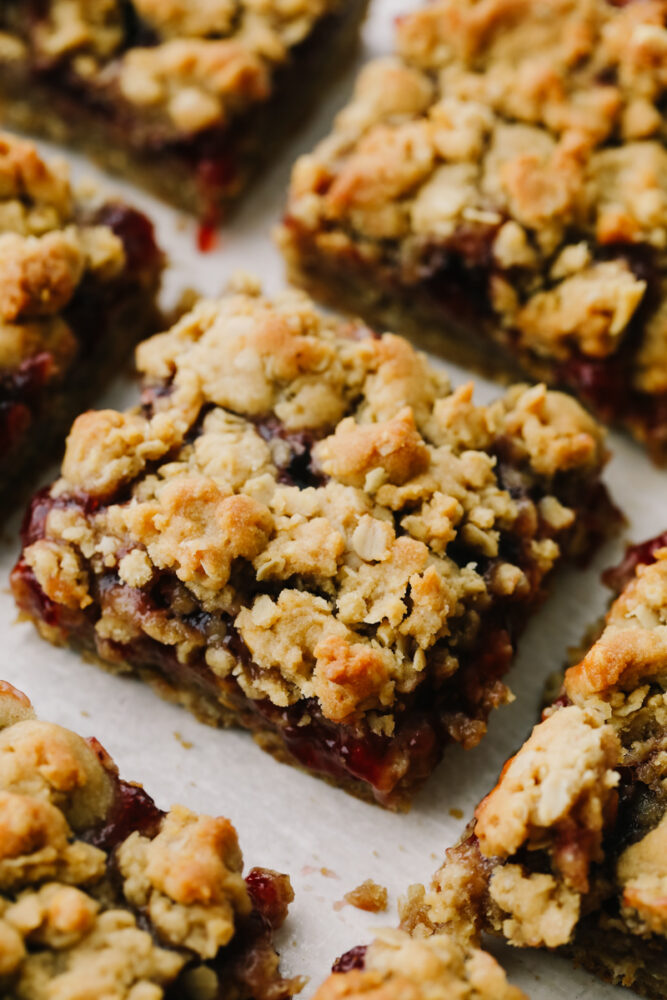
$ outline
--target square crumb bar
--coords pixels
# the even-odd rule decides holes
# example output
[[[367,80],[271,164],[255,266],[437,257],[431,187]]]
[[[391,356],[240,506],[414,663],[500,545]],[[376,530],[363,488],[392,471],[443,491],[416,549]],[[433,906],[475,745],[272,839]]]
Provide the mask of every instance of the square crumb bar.
[[[403,806],[434,767],[448,741],[475,746],[484,734],[489,711],[509,697],[502,678],[511,663],[517,634],[543,593],[543,580],[562,556],[579,556],[602,538],[615,519],[599,475],[606,457],[600,428],[571,397],[536,387],[516,386],[490,406],[475,405],[470,384],[451,390],[447,377],[401,338],[321,315],[305,295],[291,290],[267,301],[249,278],[243,287],[219,301],[202,301],[170,330],[139,345],[137,357],[144,384],[141,407],[128,412],[87,412],[73,424],[59,481],[36,497],[24,525],[24,548],[11,580],[19,608],[48,639],[81,647],[115,670],[140,672],[209,721],[247,725],[273,754],[391,807]]]
[[[86,739],[58,725],[37,720],[26,696],[0,681],[0,987],[4,1000],[102,1000],[286,1000],[301,988],[302,981],[281,979],[272,934],[284,922],[293,894],[288,876],[256,867],[243,876],[243,861],[234,826],[225,818],[196,814],[180,805],[163,812],[140,785],[122,780],[112,759],[95,738]]]
[[[599,636],[580,661],[567,671],[561,693],[519,752],[504,767],[496,787],[477,808],[474,819],[459,845],[450,849],[427,894],[414,892],[405,922],[430,929],[446,927],[466,940],[476,941],[482,931],[498,934],[517,947],[557,949],[610,982],[631,987],[650,998],[665,998],[667,986],[667,533],[630,551],[622,566],[606,578],[618,591]]]
[[[311,105],[326,81],[349,58],[368,0],[101,0],[96,4],[85,0],[5,0],[0,6],[0,113],[5,123],[77,145],[106,167],[129,176],[177,206],[194,212],[211,225],[218,221],[222,207],[238,195],[260,162],[269,162],[278,143]]]
[[[667,163],[665,120],[667,7],[664,2],[584,0],[436,0],[398,21],[396,56],[371,63],[362,72],[352,102],[338,117],[331,135],[295,165],[286,216],[279,234],[292,278],[320,298],[384,326],[427,339],[428,346],[464,363],[498,373],[519,369],[551,385],[572,391],[604,420],[627,428],[658,461],[667,461]]]
[[[504,972],[492,956],[478,948],[457,942],[453,937],[443,933],[417,939],[400,930],[382,930],[369,946],[356,947],[341,957],[334,965],[332,974],[314,994],[313,1000],[365,1000],[369,997],[381,997],[387,1000],[512,1000],[528,1000],[522,992],[508,983]]]
[[[45,161],[32,144],[0,132],[0,509],[14,502],[23,479],[34,478],[41,461],[52,457],[75,415],[89,403],[106,378],[115,373],[140,338],[158,328],[156,297],[163,263],[148,218],[121,202],[79,197],[71,188],[65,164]]]

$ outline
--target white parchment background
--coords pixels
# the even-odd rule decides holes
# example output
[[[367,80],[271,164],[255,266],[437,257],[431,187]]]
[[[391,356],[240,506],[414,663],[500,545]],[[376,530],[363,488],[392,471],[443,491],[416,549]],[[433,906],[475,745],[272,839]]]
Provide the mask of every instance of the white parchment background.
[[[612,543],[586,572],[563,572],[554,582],[553,597],[528,627],[509,679],[517,700],[494,714],[487,738],[471,753],[452,748],[407,815],[391,815],[269,758],[244,732],[212,730],[198,723],[184,711],[164,703],[138,682],[115,678],[80,661],[75,654],[43,644],[27,624],[18,625],[5,581],[17,554],[18,517],[5,528],[0,543],[0,676],[27,691],[41,716],[98,737],[116,759],[125,778],[140,780],[164,808],[177,801],[197,810],[226,814],[236,824],[247,865],[267,865],[291,874],[297,897],[280,939],[284,970],[311,976],[305,998],[327,973],[335,957],[355,944],[368,942],[374,926],[395,923],[396,901],[410,883],[430,878],[445,848],[455,840],[475,804],[491,786],[505,758],[518,746],[534,721],[544,678],[563,662],[567,647],[575,643],[604,607],[608,595],[599,582],[599,571],[619,556],[622,542]],[[331,89],[327,100],[266,176],[252,190],[211,254],[196,253],[194,223],[146,196],[106,177],[109,189],[129,196],[157,222],[160,240],[172,259],[165,290],[170,299],[188,285],[210,295],[221,291],[231,273],[240,267],[259,274],[267,291],[279,289],[284,280],[282,263],[269,234],[281,213],[291,162],[327,132],[333,115],[350,93],[355,66]],[[634,444],[615,434],[609,436],[614,455],[607,478],[617,503],[628,515],[625,538],[639,541],[667,528],[667,473],[654,469]],[[555,957],[492,945],[515,981],[535,999],[624,996]],[[412,7],[411,0],[374,0],[364,34],[363,58],[390,51],[393,16]],[[351,908],[333,909],[345,892],[369,876],[390,889],[390,912],[373,917]],[[136,402],[136,386],[122,374],[100,405],[128,405]],[[90,165],[71,157],[75,176],[101,177]],[[478,399],[490,399],[498,389],[479,380]],[[467,377],[461,369],[451,368],[454,383]]]

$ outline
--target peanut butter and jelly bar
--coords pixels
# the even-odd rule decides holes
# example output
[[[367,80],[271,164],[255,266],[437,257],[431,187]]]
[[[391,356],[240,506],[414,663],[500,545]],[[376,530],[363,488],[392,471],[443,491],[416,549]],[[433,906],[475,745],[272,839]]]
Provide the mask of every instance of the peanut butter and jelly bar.
[[[381,997],[385,1000],[499,1000],[526,1000],[525,994],[507,982],[504,972],[492,956],[478,948],[459,943],[446,933],[418,939],[398,930],[380,931],[370,946],[356,947],[344,955],[335,963],[332,974],[316,991],[312,1000],[365,1000],[370,997]]]
[[[227,1000],[287,1000],[302,982],[281,979],[271,934],[284,921],[293,893],[287,876],[256,867],[245,876],[236,831],[227,818],[199,815],[178,804],[164,813],[141,786],[122,780],[113,761],[96,739],[85,739],[58,725],[37,720],[27,697],[5,682],[0,682],[0,985],[4,1000],[82,1000],[93,997],[114,1000]]]
[[[395,330],[420,337],[455,360],[498,373],[520,369],[550,385],[572,391],[604,420],[627,428],[658,461],[667,461],[667,156],[664,108],[666,91],[667,4],[662,0],[623,3],[601,0],[435,0],[398,21],[396,56],[371,63],[361,73],[353,100],[338,116],[332,134],[295,165],[287,213],[280,234],[292,278],[318,297]]]
[[[223,205],[238,195],[259,162],[269,162],[275,147],[313,102],[326,79],[349,57],[368,0],[44,0],[5,0],[0,6],[0,111],[4,122],[79,146],[112,171],[123,173],[170,201],[214,223]]]
[[[143,215],[122,203],[79,198],[72,190],[65,165],[44,160],[32,144],[0,132],[0,505],[4,508],[14,501],[22,480],[35,475],[42,459],[52,455],[76,414],[91,402],[95,391],[123,363],[139,339],[158,328],[155,300],[163,261],[154,239],[152,225]]]
[[[246,725],[273,754],[391,807],[405,805],[452,740],[471,748],[483,737],[489,712],[509,697],[502,678],[512,662],[517,634],[543,593],[544,578],[563,557],[579,557],[603,538],[615,518],[599,476],[606,457],[600,428],[573,398],[535,386],[516,385],[490,406],[475,405],[470,384],[452,390],[446,376],[400,338],[319,314],[305,294],[288,290],[269,302],[249,277],[221,301],[202,301],[170,330],[139,345],[137,358],[144,385],[141,406],[129,412],[89,412],[77,418],[68,440],[61,479],[36,497],[24,526],[24,548],[12,579],[18,607],[48,639],[81,647],[117,671],[137,671],[211,722]]]
[[[667,988],[667,534],[631,550],[621,568],[606,577],[619,591],[600,634],[579,663],[567,670],[561,694],[518,753],[505,765],[495,789],[482,801],[462,841],[449,851],[426,896],[415,893],[409,923],[451,931],[464,940],[475,942],[482,931],[498,934],[517,947],[557,949],[608,981],[631,987],[651,998],[665,998]]]

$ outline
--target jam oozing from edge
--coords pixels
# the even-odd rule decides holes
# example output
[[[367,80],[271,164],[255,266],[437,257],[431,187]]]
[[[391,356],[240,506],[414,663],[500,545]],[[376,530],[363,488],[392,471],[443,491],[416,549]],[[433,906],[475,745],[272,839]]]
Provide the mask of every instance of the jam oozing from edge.
[[[251,869],[245,879],[246,885],[254,908],[270,928],[275,930],[281,927],[287,916],[289,904],[293,901],[294,895],[288,876],[279,873],[272,870],[256,867]]]
[[[45,387],[53,377],[55,372],[55,365],[53,357],[49,352],[44,351],[23,361],[17,369],[0,371],[0,457],[4,454],[8,454],[15,445],[18,439],[24,435],[32,420],[31,412],[36,406]]]
[[[149,270],[158,264],[161,258],[161,252],[156,242],[153,224],[144,214],[121,202],[107,202],[95,213],[94,220],[96,224],[109,227],[122,242],[126,257],[126,270],[130,276]]]
[[[616,593],[620,593],[624,589],[634,576],[638,566],[650,564],[655,561],[655,554],[659,549],[667,547],[667,530],[659,535],[642,543],[627,546],[625,554],[621,562],[616,566],[605,571],[602,576],[603,582]]]
[[[338,958],[333,964],[332,969],[332,973],[346,973],[353,970],[363,970],[365,966],[365,958],[368,946],[360,945],[352,948]]]
[[[151,839],[157,835],[165,813],[157,807],[151,796],[139,786],[117,778],[116,794],[110,811],[103,825],[88,832],[84,839],[91,844],[107,852],[111,852],[131,834],[136,831]]]

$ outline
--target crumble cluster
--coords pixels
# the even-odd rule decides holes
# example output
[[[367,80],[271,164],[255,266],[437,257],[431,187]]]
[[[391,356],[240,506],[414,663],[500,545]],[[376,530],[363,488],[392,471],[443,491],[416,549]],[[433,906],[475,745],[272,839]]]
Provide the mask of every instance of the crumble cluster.
[[[26,20],[10,11],[4,16],[4,32],[0,36],[0,62],[36,57],[41,63],[66,64],[72,76],[99,94],[113,95],[134,108],[141,108],[150,118],[155,129],[165,134],[196,133],[225,123],[247,107],[270,96],[274,72],[289,61],[291,50],[307,37],[320,19],[338,7],[340,0],[200,0],[133,0],[132,4],[114,0],[92,3],[87,0],[52,0],[42,5],[42,16]]]
[[[332,134],[295,164],[283,244],[291,256],[291,226],[309,237],[317,255],[355,255],[368,265],[397,267],[406,286],[413,285],[434,247],[449,246],[472,266],[489,267],[489,295],[497,320],[525,350],[560,363],[579,353],[598,360],[614,354],[648,296],[645,277],[631,261],[633,246],[642,246],[659,267],[656,302],[667,298],[667,284],[661,264],[667,242],[667,164],[662,106],[666,86],[667,4],[660,0],[618,5],[602,0],[548,0],[537,5],[527,0],[438,0],[399,20],[397,56],[371,63],[361,73],[352,102],[338,116]],[[664,305],[649,315],[632,366],[632,383],[639,391],[656,394],[667,391],[667,325]]]
[[[461,945],[448,935],[438,934],[422,939],[413,938],[399,930],[383,930],[365,951],[363,968],[341,973],[334,973],[320,986],[314,996],[314,1000],[344,1000],[348,998],[374,997],[389,1000],[449,1000],[455,996],[458,1000],[525,1000],[524,993],[507,983],[504,971],[488,953]]]
[[[102,281],[115,277],[125,267],[125,253],[122,242],[108,226],[87,224],[77,218],[77,207],[65,163],[45,162],[32,144],[6,133],[0,133],[0,370],[18,370],[23,362],[45,351],[52,355],[55,376],[67,368],[77,349],[76,337],[62,315],[86,275],[93,274]]]
[[[644,937],[667,934],[667,865],[664,848],[667,843],[667,816],[663,813],[667,791],[667,549],[661,549],[652,564],[642,565],[611,607],[603,631],[581,662],[567,670],[564,685],[565,707],[557,703],[502,772],[498,785],[477,808],[473,834],[449,852],[428,893],[418,899],[416,923],[450,928],[473,941],[481,929],[495,929],[515,945],[556,947],[576,942],[578,920],[615,900],[617,916],[600,916],[601,929]],[[618,785],[629,781],[635,796],[623,808],[631,812],[619,821]],[[602,835],[609,835],[618,821],[622,824],[611,839],[605,856]],[[621,971],[630,985],[636,972],[629,965]],[[621,953],[611,963],[618,968]]]
[[[173,649],[182,664],[200,655],[219,678],[233,677],[247,696],[285,706],[314,697],[325,717],[337,722],[366,716],[377,733],[393,732],[393,706],[420,683],[430,650],[439,642],[438,678],[445,679],[459,668],[458,651],[478,635],[481,614],[495,600],[527,598],[559,557],[561,540],[572,527],[575,513],[552,493],[563,476],[588,479],[605,461],[600,428],[572,398],[538,387],[515,386],[490,406],[475,405],[470,384],[451,391],[446,376],[402,339],[324,317],[303,294],[289,290],[270,303],[247,278],[241,290],[216,302],[202,301],[170,330],[139,345],[137,356],[148,402],[144,410],[87,412],[75,421],[43,537],[26,548],[23,555],[47,597],[77,611],[97,602],[96,640],[103,659],[118,662],[118,648],[146,635]],[[160,603],[141,601],[168,573],[174,614],[165,614]],[[496,451],[500,446],[524,486],[512,494],[502,481]],[[228,640],[231,627],[244,641],[253,661],[232,654]],[[515,561],[501,550],[508,532],[521,541]],[[209,631],[188,615],[196,609],[212,616]],[[457,562],[448,551],[455,542],[468,554]],[[99,588],[96,581],[105,576],[121,586]],[[76,499],[94,498],[90,513]]]
[[[237,916],[249,913],[252,905],[241,873],[242,861],[235,830],[226,819],[195,815],[183,806],[172,807],[152,839],[133,831],[112,854],[87,842],[86,835],[103,825],[112,810],[118,786],[114,763],[99,748],[60,726],[36,720],[28,699],[4,682],[0,682],[0,989],[9,1000],[39,1000],[95,996],[118,1000],[159,1000],[192,958],[210,959],[233,938]],[[152,933],[144,928],[148,919]]]

